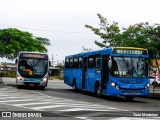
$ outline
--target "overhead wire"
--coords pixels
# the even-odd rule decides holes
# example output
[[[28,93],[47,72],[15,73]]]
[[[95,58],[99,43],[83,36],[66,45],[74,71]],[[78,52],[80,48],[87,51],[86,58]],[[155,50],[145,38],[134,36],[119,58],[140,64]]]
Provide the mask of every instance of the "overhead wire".
[[[41,31],[50,32],[54,32],[52,33],[56,32],[54,33],[60,33],[73,34],[92,34],[94,33],[80,32],[66,31],[60,31],[62,30],[57,31],[44,29],[35,28],[21,27],[14,26],[5,24],[1,24],[0,22],[0,26],[6,26],[16,28],[26,29],[31,30]]]

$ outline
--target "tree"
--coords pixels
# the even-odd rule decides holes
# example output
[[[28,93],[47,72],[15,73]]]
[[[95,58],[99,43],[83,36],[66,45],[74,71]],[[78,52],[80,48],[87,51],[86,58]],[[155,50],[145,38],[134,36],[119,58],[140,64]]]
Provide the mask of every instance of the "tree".
[[[124,47],[125,45],[128,46],[137,47],[141,47],[145,48],[149,50],[150,58],[155,61],[156,64],[159,72],[160,72],[160,70],[158,66],[158,62],[157,59],[159,58],[160,54],[160,26],[157,24],[149,25],[149,23],[147,22],[143,22],[141,23],[140,23],[130,26],[126,29],[124,29],[125,31],[123,33],[123,38],[122,36],[124,43]]]
[[[121,43],[121,36],[120,29],[118,25],[118,23],[113,21],[113,23],[111,24],[109,24],[106,18],[99,14],[97,14],[98,17],[100,21],[100,28],[96,28],[92,26],[86,24],[85,27],[91,29],[91,31],[93,31],[96,35],[100,36],[100,38],[104,39],[102,40],[104,41],[100,42],[96,40],[95,39],[95,44],[101,47],[117,46],[119,46]]]
[[[89,25],[86,25],[84,26],[92,30],[96,35],[98,35],[104,40],[101,42],[95,41],[95,44],[101,47],[107,47],[111,46],[114,47],[120,47],[124,46],[131,47],[140,47],[145,48],[149,50],[150,58],[153,59],[156,63],[158,69],[160,73],[160,69],[159,69],[157,59],[160,58],[160,26],[159,24],[155,24],[151,25],[147,22],[138,23],[138,24],[131,25],[127,28],[123,28],[121,32],[120,29],[118,25],[118,23],[114,22],[110,25],[107,20],[106,18],[99,14],[97,14],[99,19],[100,19],[100,27],[98,28],[93,27]],[[109,46],[106,45],[106,43],[109,43]]]
[[[63,71],[64,67],[64,61],[60,62],[58,61],[57,65],[55,67],[59,68],[59,71]]]
[[[44,46],[46,46],[50,45],[50,40],[46,38],[38,37],[33,36],[32,34],[28,32],[24,32],[19,30],[15,28],[9,28],[7,29],[1,29],[0,32],[0,56],[1,58],[5,57],[12,60],[15,58],[16,58],[18,52],[21,51],[32,51],[43,52],[47,52],[47,48]]]

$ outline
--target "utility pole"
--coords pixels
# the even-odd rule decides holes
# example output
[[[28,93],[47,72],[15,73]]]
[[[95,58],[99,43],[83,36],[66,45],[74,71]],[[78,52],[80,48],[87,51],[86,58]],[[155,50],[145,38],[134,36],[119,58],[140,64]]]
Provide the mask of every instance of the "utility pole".
[[[52,65],[53,63],[53,53],[52,55]]]
[[[54,67],[54,54],[52,54],[52,64]],[[57,56],[56,54],[55,56]]]

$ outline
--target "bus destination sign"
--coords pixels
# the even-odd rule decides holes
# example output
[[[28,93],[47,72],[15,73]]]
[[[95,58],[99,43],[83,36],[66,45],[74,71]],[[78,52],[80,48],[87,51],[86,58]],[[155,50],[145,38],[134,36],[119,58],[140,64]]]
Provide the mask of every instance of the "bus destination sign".
[[[139,54],[140,55],[147,54],[147,51],[146,50],[136,49],[121,49],[115,48],[114,50],[113,48],[113,53],[116,54]]]
[[[35,54],[31,53],[25,53],[24,52],[23,57],[30,58],[46,58],[46,55],[42,54],[37,54],[33,53]]]

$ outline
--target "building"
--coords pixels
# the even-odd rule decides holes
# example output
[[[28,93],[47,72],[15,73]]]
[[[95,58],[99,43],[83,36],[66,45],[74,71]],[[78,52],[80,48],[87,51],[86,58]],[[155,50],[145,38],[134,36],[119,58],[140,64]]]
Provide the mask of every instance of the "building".
[[[50,76],[59,76],[60,74],[59,68],[51,67],[49,67],[49,72]]]
[[[6,71],[15,72],[17,67],[15,63],[14,63],[0,62],[2,63],[0,65],[1,71]]]

